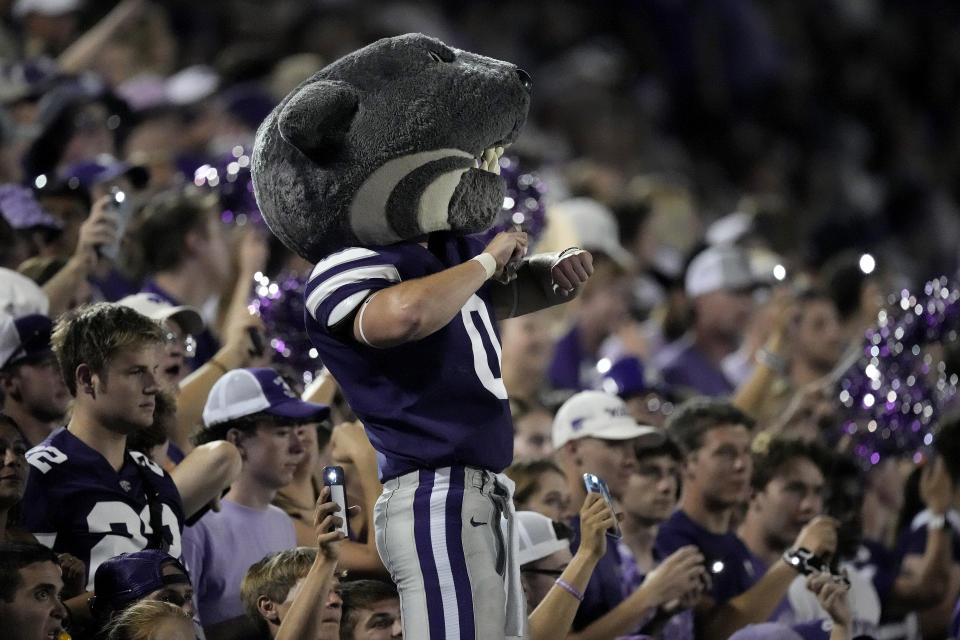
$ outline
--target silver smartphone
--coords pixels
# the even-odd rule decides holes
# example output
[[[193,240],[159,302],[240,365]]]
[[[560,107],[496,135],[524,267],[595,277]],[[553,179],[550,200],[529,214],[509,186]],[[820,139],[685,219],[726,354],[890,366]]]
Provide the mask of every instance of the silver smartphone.
[[[111,199],[108,207],[114,213],[117,223],[116,233],[117,237],[117,242],[112,245],[101,245],[97,247],[98,252],[100,256],[112,260],[116,260],[125,231],[133,211],[133,207],[129,195],[116,186],[111,188],[110,195]]]
[[[605,481],[600,477],[591,473],[584,473],[583,478],[587,492],[600,493],[606,503],[614,515],[616,514],[611,495]],[[618,539],[622,537],[622,532],[615,516],[614,518],[614,523],[612,527],[607,530],[607,535]]]
[[[322,474],[324,486],[329,486],[331,495],[330,499],[340,506],[340,510],[334,514],[341,518],[341,525],[336,529],[342,532],[345,537],[348,536],[347,513],[344,484],[344,472],[342,467],[338,466],[327,466],[322,469]]]

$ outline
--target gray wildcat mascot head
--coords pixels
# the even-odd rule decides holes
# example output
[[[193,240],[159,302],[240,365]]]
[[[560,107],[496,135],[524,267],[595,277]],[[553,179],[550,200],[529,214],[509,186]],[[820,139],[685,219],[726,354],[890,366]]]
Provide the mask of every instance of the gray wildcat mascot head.
[[[513,143],[525,121],[530,103],[530,77],[515,65],[456,49],[420,33],[379,40],[328,65],[292,91],[262,123],[256,135],[251,168],[257,202],[270,229],[291,249],[312,263],[344,247],[359,245],[386,245],[443,230],[466,234],[482,231],[492,224],[502,207],[505,187],[499,176],[476,168],[484,150]]]

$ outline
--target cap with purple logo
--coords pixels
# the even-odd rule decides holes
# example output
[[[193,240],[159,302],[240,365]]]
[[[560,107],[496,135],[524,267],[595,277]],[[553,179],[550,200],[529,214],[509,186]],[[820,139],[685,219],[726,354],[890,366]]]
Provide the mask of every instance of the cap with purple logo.
[[[105,561],[97,568],[94,579],[95,608],[117,610],[169,584],[189,584],[189,573],[180,561],[164,552],[154,549],[146,549],[140,551],[120,554]],[[163,576],[163,565],[173,565],[182,575],[175,574]]]
[[[52,355],[51,342],[51,336],[53,329],[53,321],[46,316],[38,314],[32,314],[15,318],[5,315],[0,315],[0,370],[23,360],[38,360]]]
[[[212,387],[202,414],[203,424],[207,427],[261,412],[283,417],[302,419],[325,419],[329,414],[329,408],[325,405],[302,401],[284,380],[277,371],[267,368],[245,368],[230,371],[223,375]]]
[[[558,411],[553,423],[552,438],[554,447],[558,449],[571,440],[590,437],[605,440],[619,440],[638,439],[643,446],[657,446],[663,442],[664,436],[662,431],[656,427],[638,424],[631,416],[623,400],[615,395],[599,391],[583,391],[574,395],[563,404]]]

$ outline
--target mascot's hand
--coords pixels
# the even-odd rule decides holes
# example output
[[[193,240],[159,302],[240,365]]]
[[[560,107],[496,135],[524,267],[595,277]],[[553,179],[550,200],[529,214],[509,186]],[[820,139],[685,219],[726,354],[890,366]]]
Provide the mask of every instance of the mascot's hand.
[[[554,291],[565,297],[569,297],[575,295],[580,287],[589,279],[593,272],[592,257],[590,253],[584,250],[575,247],[566,250],[561,253],[551,269]]]
[[[488,253],[495,258],[497,267],[492,279],[500,279],[509,263],[520,259],[526,254],[528,243],[527,233],[521,231],[508,231],[497,234],[484,249],[482,253]]]

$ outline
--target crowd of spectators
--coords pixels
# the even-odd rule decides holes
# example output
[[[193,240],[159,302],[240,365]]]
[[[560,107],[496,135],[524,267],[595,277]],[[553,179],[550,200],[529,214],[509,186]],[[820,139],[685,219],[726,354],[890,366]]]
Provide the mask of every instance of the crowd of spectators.
[[[591,252],[595,273],[574,302],[500,323],[502,377],[515,426],[512,466],[522,584],[531,639],[698,638],[957,638],[960,613],[960,424],[943,406],[922,451],[892,450],[867,460],[845,435],[839,380],[861,354],[864,335],[906,290],[957,272],[960,63],[960,7],[942,1],[770,0],[587,2],[223,2],[64,0],[0,1],[0,636],[15,638],[379,639],[403,637],[399,595],[377,552],[372,515],[381,489],[376,452],[322,361],[290,350],[305,328],[253,313],[290,281],[303,282],[312,267],[270,235],[257,211],[248,176],[256,127],[282,97],[321,66],[380,37],[420,30],[454,46],[514,62],[533,77],[532,110],[522,135],[501,160],[543,181],[543,232],[529,239],[538,251],[578,246]],[[344,468],[347,512],[338,511],[320,473],[331,463]],[[953,366],[948,343],[928,349],[934,373]],[[585,473],[605,480],[615,513],[582,482]]]

